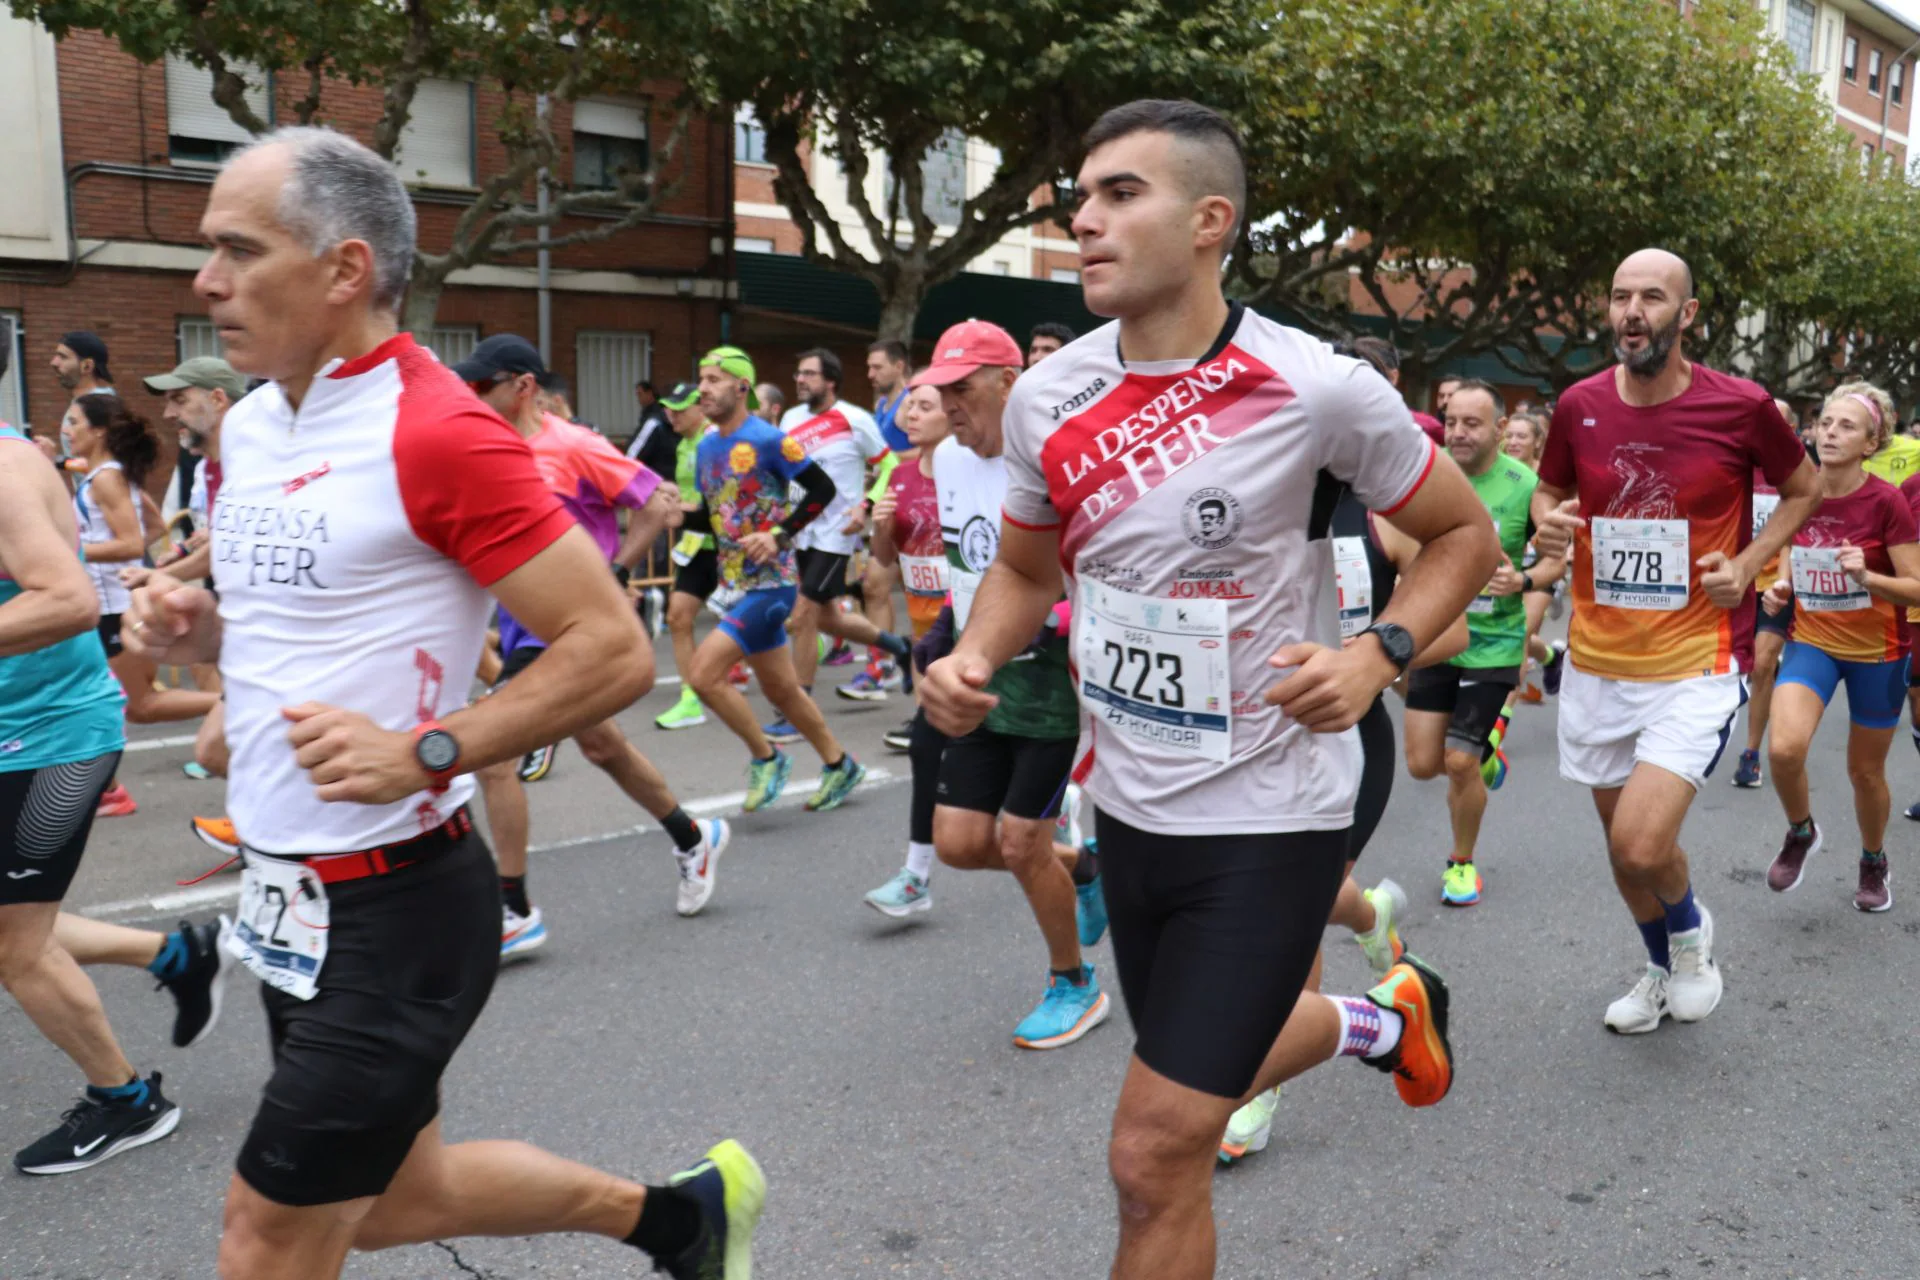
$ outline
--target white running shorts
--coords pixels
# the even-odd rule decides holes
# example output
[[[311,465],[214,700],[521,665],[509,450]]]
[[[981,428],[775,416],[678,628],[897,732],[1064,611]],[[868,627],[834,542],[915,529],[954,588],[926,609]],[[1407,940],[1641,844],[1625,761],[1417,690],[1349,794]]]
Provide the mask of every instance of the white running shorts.
[[[1567,664],[1559,698],[1560,773],[1564,779],[1592,789],[1609,789],[1623,786],[1637,763],[1651,764],[1679,776],[1699,790],[1725,751],[1735,716],[1748,697],[1745,676],[1734,673],[1660,682],[1617,680],[1583,672]]]

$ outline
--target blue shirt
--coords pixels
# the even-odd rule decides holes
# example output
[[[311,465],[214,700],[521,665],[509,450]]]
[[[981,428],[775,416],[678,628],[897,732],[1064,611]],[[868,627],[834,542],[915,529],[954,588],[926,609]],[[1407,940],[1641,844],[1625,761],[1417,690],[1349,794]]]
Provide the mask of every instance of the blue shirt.
[[[906,388],[901,388],[890,401],[877,401],[872,415],[888,448],[897,454],[911,450],[914,446],[904,431],[896,425],[896,416],[908,393]]]
[[[750,416],[730,434],[714,431],[700,439],[695,464],[697,485],[708,510],[716,540],[719,565],[726,581],[748,591],[794,584],[797,580],[792,550],[782,550],[764,564],[749,563],[738,542],[748,534],[770,531],[790,514],[789,484],[811,464],[800,443],[757,416]]]
[[[124,748],[123,692],[110,671],[97,631],[91,629],[30,653],[0,658],[0,772],[26,771],[92,759]],[[20,586],[0,568],[0,606],[22,594]],[[25,435],[12,427],[0,426],[0,447],[12,447],[8,441],[27,441]]]

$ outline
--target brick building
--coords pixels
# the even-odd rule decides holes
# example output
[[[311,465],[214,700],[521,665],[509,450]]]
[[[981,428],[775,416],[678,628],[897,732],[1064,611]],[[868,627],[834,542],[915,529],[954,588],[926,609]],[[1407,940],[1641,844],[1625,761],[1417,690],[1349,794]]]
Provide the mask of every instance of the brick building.
[[[14,359],[0,386],[0,418],[51,433],[67,402],[47,363],[62,332],[91,328],[109,344],[117,384],[137,409],[157,415],[160,404],[138,382],[190,355],[217,353],[217,340],[190,283],[205,255],[196,227],[220,158],[247,136],[209,99],[210,74],[175,59],[144,66],[103,36],[82,32],[58,43],[43,29],[0,12],[0,71],[15,88],[0,100],[0,161],[9,180],[0,187],[0,324]],[[663,178],[665,196],[647,222],[604,241],[552,251],[550,365],[574,381],[576,410],[617,437],[631,430],[638,417],[632,387],[643,376],[666,382],[690,375],[699,352],[722,340],[731,310],[729,122],[719,116],[696,119]],[[477,182],[507,163],[493,124],[505,97],[495,85],[424,82],[396,161],[415,192],[423,247],[443,249]],[[614,167],[644,165],[653,139],[669,136],[668,85],[649,95],[554,105],[555,129],[565,149],[558,166],[579,186],[605,185]],[[486,265],[454,273],[428,342],[446,360],[458,359],[481,337],[506,330],[536,336],[540,293],[532,253],[507,265]],[[327,87],[323,121],[367,140],[379,113],[379,91],[340,84]],[[262,117],[286,124],[304,87],[262,79],[249,101]]]
[[[1883,154],[1903,169],[1907,168],[1916,47],[1920,45],[1920,5],[1882,0],[1755,0],[1765,15],[1768,32],[1783,42],[1800,72],[1814,76],[1824,95],[1833,103],[1836,120],[1854,136],[1864,166]]]

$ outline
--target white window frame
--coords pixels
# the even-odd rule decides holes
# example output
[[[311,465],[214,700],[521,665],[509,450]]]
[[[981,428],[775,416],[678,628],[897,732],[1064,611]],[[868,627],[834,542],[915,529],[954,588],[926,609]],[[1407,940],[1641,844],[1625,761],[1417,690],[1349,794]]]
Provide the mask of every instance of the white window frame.
[[[635,383],[651,379],[652,335],[650,331],[618,330],[579,330],[575,336],[574,410],[581,421],[593,424],[608,436],[624,436],[638,420],[639,408],[635,395]]]
[[[1081,283],[1081,272],[1077,269],[1054,267],[1049,270],[1048,278],[1050,282],[1077,285]]]
[[[480,325],[434,325],[429,330],[425,344],[442,364],[449,367],[469,357],[480,340]]]
[[[646,100],[591,98],[575,102],[573,109],[574,186],[579,187],[578,154],[582,139],[597,140],[603,139],[636,142],[640,145],[642,171],[652,165],[650,126],[650,105]],[[610,179],[599,189],[613,189],[618,185]]]
[[[409,117],[395,152],[394,165],[408,185],[471,188],[476,185],[474,91],[472,83],[423,78],[417,87]]]
[[[750,237],[736,236],[734,242],[735,252],[744,252],[770,254],[776,252],[775,242],[772,238],[764,237]]]
[[[1813,66],[1814,41],[1817,10],[1813,0],[1787,0],[1783,20],[1783,41],[1794,56],[1797,69],[1802,72],[1809,72]],[[1802,28],[1805,44],[1803,49],[1796,44],[1796,19]]]
[[[1848,83],[1857,83],[1859,42],[1857,38],[1849,36],[1844,39],[1841,71],[1843,79]]]
[[[1881,79],[1883,63],[1883,54],[1879,48],[1869,50],[1867,89],[1871,96],[1877,97],[1881,96]]]
[[[214,167],[223,161],[225,153],[252,140],[252,136],[212,99],[213,73],[171,53],[164,61],[170,163],[187,167]],[[254,114],[271,125],[273,121],[272,74],[244,63],[230,63],[230,68],[248,82],[244,98]],[[171,141],[177,137],[207,144],[207,155],[176,154]]]
[[[224,346],[212,321],[208,317],[180,316],[176,318],[176,353],[178,362],[184,363],[188,359],[207,356],[224,358]]]
[[[759,122],[750,104],[742,103],[736,106],[734,116],[734,158],[736,163],[773,168],[766,158],[766,130]]]
[[[0,421],[24,430],[28,428],[25,385],[22,375],[25,350],[23,312],[15,309],[0,310],[0,342],[4,342],[8,358],[5,373],[0,375]]]

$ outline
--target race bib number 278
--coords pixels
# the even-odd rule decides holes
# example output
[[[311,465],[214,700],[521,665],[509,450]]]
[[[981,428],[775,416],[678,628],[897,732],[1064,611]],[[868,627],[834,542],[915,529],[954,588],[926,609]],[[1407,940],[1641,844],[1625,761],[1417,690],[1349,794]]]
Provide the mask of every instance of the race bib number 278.
[[[1685,519],[1631,519],[1595,517],[1590,525],[1594,600],[1596,604],[1635,610],[1676,611],[1685,607],[1690,579],[1689,524]]]

